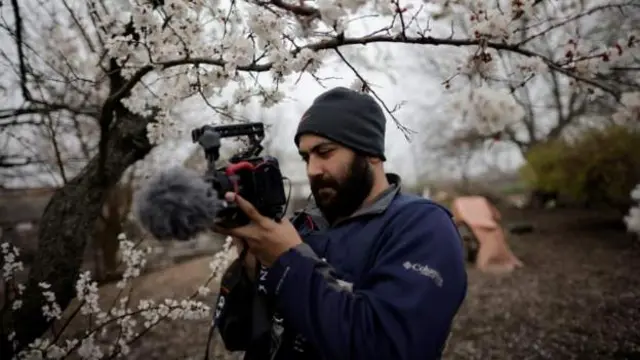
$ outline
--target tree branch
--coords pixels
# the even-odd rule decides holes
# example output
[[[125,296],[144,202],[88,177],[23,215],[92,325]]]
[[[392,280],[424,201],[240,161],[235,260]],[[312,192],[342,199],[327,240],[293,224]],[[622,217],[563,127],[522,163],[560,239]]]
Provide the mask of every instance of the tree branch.
[[[84,115],[96,118],[99,116],[99,111],[90,109],[81,109],[73,108],[66,104],[58,104],[54,103],[38,102],[38,104],[21,108],[0,109],[0,119],[5,119],[18,117],[24,115],[44,115],[55,112],[62,111],[67,111],[73,114],[80,115]]]
[[[23,27],[23,23],[20,11],[18,4],[18,0],[11,0],[13,10],[13,14],[15,19],[15,40],[18,54],[19,62],[20,85],[23,96],[25,99],[30,100],[31,99],[31,95],[28,89],[27,82],[27,70],[25,60],[25,56],[23,48],[23,33],[22,35]]]
[[[389,43],[440,46],[481,46],[501,51],[507,51],[527,57],[537,57],[544,61],[550,69],[579,81],[601,89],[618,99],[620,95],[619,91],[595,80],[582,77],[563,67],[549,58],[530,50],[522,48],[516,44],[489,42],[482,40],[439,38],[428,36],[420,36],[406,37],[386,35],[375,35],[364,37],[338,37],[320,41],[295,49],[291,53],[294,57],[303,49],[318,51],[336,49],[343,46],[364,45],[376,43]],[[203,65],[225,66],[226,62],[219,59],[196,57],[184,57],[184,58],[161,62],[141,67],[121,89],[109,97],[108,102],[118,101],[127,95],[135,85],[147,74],[157,68],[165,69],[185,65]],[[248,65],[238,66],[237,71],[254,72],[262,72],[269,71],[272,67],[273,63],[253,63]]]
[[[569,17],[562,21],[554,24],[543,30],[520,41],[517,45],[521,46],[539,37],[543,36],[549,32],[553,30],[561,27],[566,25],[570,23],[598,12],[610,9],[617,9],[621,10],[626,7],[640,7],[640,3],[636,1],[631,1],[624,3],[608,4],[604,5],[596,6],[576,15]]]

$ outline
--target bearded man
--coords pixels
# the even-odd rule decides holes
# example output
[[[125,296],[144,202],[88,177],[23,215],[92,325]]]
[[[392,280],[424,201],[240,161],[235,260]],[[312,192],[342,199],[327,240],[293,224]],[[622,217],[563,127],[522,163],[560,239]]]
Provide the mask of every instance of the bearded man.
[[[321,94],[303,115],[295,136],[295,143],[305,164],[314,201],[290,220],[275,221],[263,216],[245,200],[233,193],[227,194],[227,200],[235,203],[253,220],[248,226],[218,231],[242,240],[246,254],[240,263],[233,264],[227,272],[241,275],[230,286],[221,288],[223,301],[219,301],[215,317],[227,349],[245,351],[245,360],[306,360],[315,359],[338,360],[428,360],[441,358],[454,318],[466,295],[467,281],[461,240],[448,210],[429,200],[402,192],[400,177],[384,171],[386,118],[379,104],[369,95],[339,87]]]

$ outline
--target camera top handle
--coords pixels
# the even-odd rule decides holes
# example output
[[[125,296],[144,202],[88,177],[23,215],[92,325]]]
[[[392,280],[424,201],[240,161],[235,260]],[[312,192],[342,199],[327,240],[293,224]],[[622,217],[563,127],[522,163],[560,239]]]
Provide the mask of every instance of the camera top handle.
[[[238,160],[258,156],[263,149],[261,142],[264,138],[264,124],[259,122],[251,122],[247,123],[233,124],[215,126],[207,125],[192,130],[191,134],[193,143],[198,143],[204,150],[206,158],[212,168],[215,162],[219,159],[219,152],[221,144],[221,138],[245,136],[249,137],[249,147],[245,151],[235,155],[231,158],[230,162],[235,162]]]

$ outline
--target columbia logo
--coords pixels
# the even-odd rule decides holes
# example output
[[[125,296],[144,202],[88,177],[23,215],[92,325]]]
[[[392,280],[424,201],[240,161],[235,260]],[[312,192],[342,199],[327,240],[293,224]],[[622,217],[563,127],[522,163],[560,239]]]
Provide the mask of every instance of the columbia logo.
[[[432,279],[438,287],[442,287],[443,283],[443,280],[439,272],[433,269],[426,265],[423,265],[407,261],[402,265],[406,269],[415,271],[424,276],[426,276]]]

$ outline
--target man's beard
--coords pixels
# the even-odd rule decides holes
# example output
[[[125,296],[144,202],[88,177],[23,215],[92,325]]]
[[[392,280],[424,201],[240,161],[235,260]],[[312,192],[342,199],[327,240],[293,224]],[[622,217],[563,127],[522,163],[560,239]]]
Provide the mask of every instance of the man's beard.
[[[345,179],[339,182],[334,178],[328,178],[321,175],[310,179],[310,186],[317,206],[329,223],[333,223],[338,219],[350,216],[359,208],[370,193],[373,186],[373,173],[368,162],[366,157],[357,154],[350,165]]]

